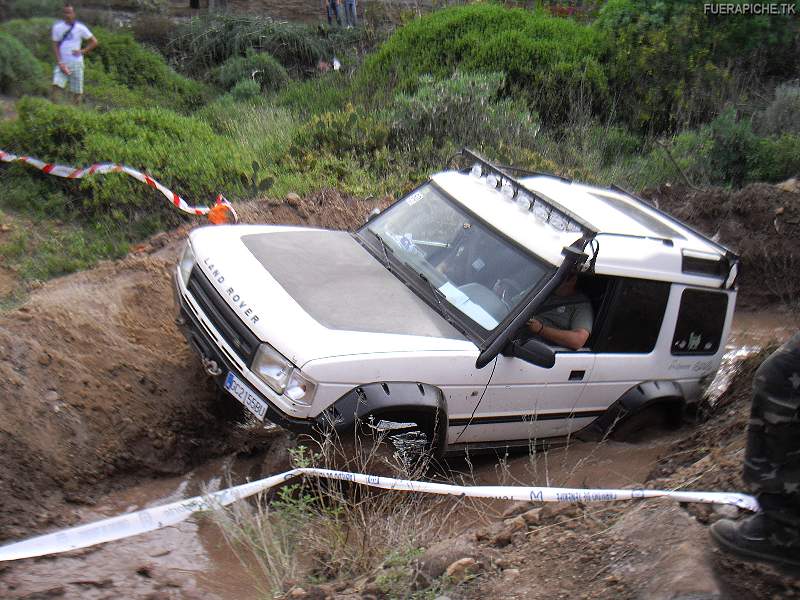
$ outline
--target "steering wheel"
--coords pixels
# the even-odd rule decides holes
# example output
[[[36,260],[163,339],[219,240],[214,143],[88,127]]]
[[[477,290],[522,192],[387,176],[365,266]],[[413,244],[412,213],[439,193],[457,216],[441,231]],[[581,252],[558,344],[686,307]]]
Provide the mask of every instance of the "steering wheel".
[[[512,308],[512,299],[516,297],[524,291],[521,285],[514,280],[509,278],[501,278],[493,285],[493,290],[508,307]]]

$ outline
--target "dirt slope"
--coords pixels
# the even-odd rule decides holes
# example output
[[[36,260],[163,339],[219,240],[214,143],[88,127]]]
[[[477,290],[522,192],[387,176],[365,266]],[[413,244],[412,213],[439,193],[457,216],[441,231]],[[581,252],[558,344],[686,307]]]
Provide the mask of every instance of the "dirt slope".
[[[772,185],[759,183],[734,191],[718,188],[695,189],[677,185],[664,185],[656,189],[647,190],[642,194],[661,208],[732,248],[740,254],[742,258],[740,306],[761,307],[766,302],[795,303],[800,295],[800,248],[796,242],[800,237],[800,193]]]
[[[99,482],[121,481],[119,475],[150,475],[180,473],[212,456],[244,448],[248,443],[243,433],[216,413],[215,392],[174,323],[170,274],[188,227],[155,237],[124,260],[103,264],[95,269],[54,280],[34,292],[22,308],[0,315],[0,457],[0,539],[18,537],[32,528],[64,523],[70,516],[58,508],[63,501],[90,502]],[[344,198],[327,190],[306,199],[292,197],[289,202],[254,202],[237,207],[244,222],[306,223],[334,228],[351,228],[361,223],[376,203]]]

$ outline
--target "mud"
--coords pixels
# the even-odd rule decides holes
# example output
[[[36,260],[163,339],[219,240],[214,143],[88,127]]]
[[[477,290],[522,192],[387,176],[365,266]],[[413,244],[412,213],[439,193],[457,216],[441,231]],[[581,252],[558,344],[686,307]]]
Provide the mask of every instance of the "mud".
[[[677,185],[666,185],[643,192],[643,196],[653,202],[659,207],[732,248],[740,254],[742,261],[739,306],[757,308],[767,303],[779,302],[795,306],[800,295],[800,249],[796,243],[800,236],[800,193],[769,184],[757,183],[735,191],[719,188],[695,189]]]

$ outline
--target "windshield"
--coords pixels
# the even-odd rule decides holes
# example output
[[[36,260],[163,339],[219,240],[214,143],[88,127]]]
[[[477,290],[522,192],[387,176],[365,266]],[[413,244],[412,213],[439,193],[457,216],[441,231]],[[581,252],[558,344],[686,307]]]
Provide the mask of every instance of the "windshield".
[[[389,210],[375,218],[362,229],[372,233],[370,242],[377,242],[373,236],[378,236],[382,240],[380,253],[386,252],[413,270],[424,283],[429,283],[440,302],[445,302],[486,330],[492,331],[540,280],[549,270],[545,263],[489,229],[484,223],[460,207],[432,184],[428,183],[394,205]]]

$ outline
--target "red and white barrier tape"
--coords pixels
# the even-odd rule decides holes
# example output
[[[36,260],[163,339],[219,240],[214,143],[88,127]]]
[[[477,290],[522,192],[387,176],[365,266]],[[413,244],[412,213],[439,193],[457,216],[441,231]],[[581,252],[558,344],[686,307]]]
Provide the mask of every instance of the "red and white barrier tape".
[[[215,509],[279,485],[298,476],[306,476],[348,481],[367,486],[398,491],[429,493],[454,496],[537,502],[604,502],[664,497],[680,502],[716,503],[730,505],[751,511],[759,511],[759,505],[754,497],[738,493],[675,491],[640,489],[588,489],[510,486],[464,486],[409,480],[316,468],[298,468],[259,480],[232,487],[204,496],[199,496],[126,514],[32,538],[0,547],[0,562],[59,553],[126,538],[179,523],[195,512]]]
[[[21,156],[0,150],[0,162],[8,163],[17,162],[33,167],[47,174],[68,179],[79,179],[87,176],[112,173],[124,173],[143,183],[157,190],[168,199],[173,206],[185,213],[198,216],[207,216],[212,223],[219,224],[238,221],[238,216],[229,201],[221,193],[217,196],[214,207],[192,207],[180,196],[146,174],[127,166],[115,163],[97,163],[87,167],[81,168],[45,162],[29,156]]]

